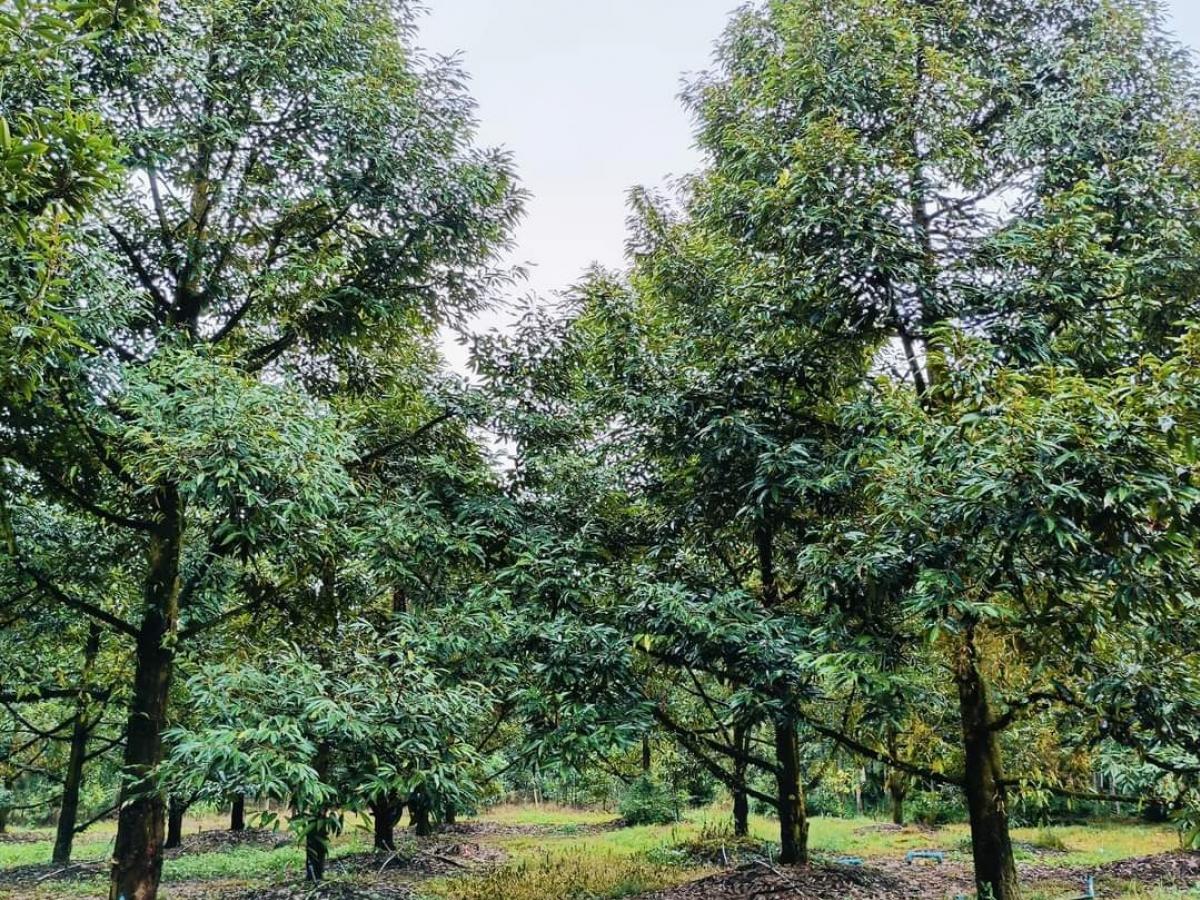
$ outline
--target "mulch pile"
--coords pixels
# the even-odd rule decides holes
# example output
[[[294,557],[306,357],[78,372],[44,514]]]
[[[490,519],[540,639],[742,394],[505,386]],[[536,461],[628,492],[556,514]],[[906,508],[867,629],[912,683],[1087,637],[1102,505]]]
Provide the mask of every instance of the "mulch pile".
[[[240,847],[252,846],[267,850],[296,845],[296,837],[286,832],[261,829],[248,829],[238,832],[223,830],[216,830],[185,835],[181,846],[164,851],[165,858],[170,859],[185,855],[220,852]]]
[[[862,867],[820,863],[806,869],[753,863],[671,889],[643,896],[642,900],[820,900],[929,900],[975,894],[969,862],[951,859],[942,865],[907,865],[903,859],[874,859]],[[1095,876],[1099,885],[1108,880],[1181,887],[1200,885],[1200,852],[1174,852],[1110,863],[1088,869],[1039,865],[1020,865],[1023,880],[1057,887],[1082,886],[1089,875]]]
[[[19,832],[4,832],[0,834],[0,844],[26,843],[35,842],[46,839],[44,837],[34,834]]]
[[[1146,883],[1188,887],[1200,884],[1200,851],[1179,851],[1158,855],[1124,860],[1104,865],[1097,870],[1097,875],[1102,877]]]
[[[851,867],[831,865],[802,868],[769,866],[762,864],[748,864],[729,871],[661,892],[647,895],[642,900],[747,900],[763,898],[842,898],[846,900],[923,900],[931,895],[888,872],[872,867]]]
[[[621,819],[615,819],[610,821],[596,824],[541,825],[527,824],[505,824],[489,822],[468,822],[441,826],[436,830],[437,835],[485,836],[487,835],[512,836],[522,835],[527,836],[577,834],[593,834],[619,830],[629,826]]]
[[[85,880],[107,875],[109,865],[105,862],[84,862],[65,866],[58,864],[33,864],[14,867],[0,870],[0,888],[14,888],[18,887],[31,888],[42,883]]]
[[[327,882],[317,887],[307,883],[302,883],[248,891],[211,895],[226,900],[410,900],[415,896],[411,888],[405,885],[373,885],[368,887],[354,884],[331,882]]]
[[[499,848],[472,842],[432,844],[411,854],[402,848],[396,853],[369,852],[343,856],[331,861],[328,867],[331,873],[355,876],[363,874],[382,875],[397,873],[425,876],[438,876],[455,874],[501,863],[506,859],[506,854]]]

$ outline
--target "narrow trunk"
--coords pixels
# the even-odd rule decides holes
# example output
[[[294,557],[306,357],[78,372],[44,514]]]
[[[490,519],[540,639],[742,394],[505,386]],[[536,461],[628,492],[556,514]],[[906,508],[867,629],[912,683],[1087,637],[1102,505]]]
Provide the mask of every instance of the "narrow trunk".
[[[651,745],[649,734],[644,734],[642,738],[641,751],[641,769],[643,774],[647,775],[650,773],[652,764]]]
[[[894,772],[889,774],[888,783],[888,788],[891,804],[891,817],[894,825],[905,825],[904,804],[907,792],[900,778],[899,779]]]
[[[173,638],[178,619],[183,526],[179,498],[172,489],[161,489],[156,499],[159,519],[150,538],[143,602],[144,612],[136,643],[134,687],[131,699],[124,758],[125,781],[122,786],[119,819],[112,861],[109,900],[154,900],[161,875],[165,804],[151,777],[162,756],[161,733],[165,723],[174,656]]]
[[[808,823],[800,771],[798,738],[794,721],[789,718],[781,718],[775,724],[775,744],[777,771],[778,807],[780,827],[780,862],[789,865],[807,865],[809,861],[808,852]]]
[[[443,811],[443,823],[446,825],[455,825],[457,822],[457,808],[453,802],[447,802]]]
[[[890,798],[892,823],[898,825],[903,825],[905,820],[904,813],[904,803],[907,795],[909,783],[907,775],[896,768],[889,768],[885,777],[885,785]],[[892,759],[899,759],[899,744],[898,735],[895,727],[889,727],[887,734],[887,744],[888,752]]]
[[[242,792],[233,796],[231,807],[230,824],[229,830],[233,832],[240,832],[245,830],[245,796]]]
[[[956,674],[964,740],[966,799],[970,817],[974,870],[978,895],[993,900],[1018,900],[1021,896],[1009,831],[1001,755],[992,720],[986,684],[978,666],[978,657],[972,629],[968,629],[956,663]]]
[[[327,810],[315,810],[316,822],[306,836],[305,845],[305,872],[307,880],[315,883],[323,880],[328,850]],[[313,767],[320,781],[324,782],[327,778],[330,766],[330,746],[323,742],[318,745],[313,763]]]
[[[172,796],[169,801],[168,805],[166,839],[164,845],[165,850],[180,847],[182,843],[183,821],[186,807],[178,797]]]
[[[89,707],[91,674],[99,650],[101,629],[98,623],[93,623],[90,627],[85,648],[79,695],[76,701],[68,761],[64,778],[62,800],[56,830],[56,838],[52,853],[52,863],[65,865],[70,862],[78,817],[79,798],[87,752],[87,745],[92,726]]]
[[[735,759],[733,767],[734,784],[732,789],[734,833],[736,837],[747,837],[749,833],[748,817],[749,813],[749,798],[747,792],[747,765],[743,756]],[[747,754],[749,749],[749,730],[743,726],[735,726],[733,733],[734,746],[743,754]]]

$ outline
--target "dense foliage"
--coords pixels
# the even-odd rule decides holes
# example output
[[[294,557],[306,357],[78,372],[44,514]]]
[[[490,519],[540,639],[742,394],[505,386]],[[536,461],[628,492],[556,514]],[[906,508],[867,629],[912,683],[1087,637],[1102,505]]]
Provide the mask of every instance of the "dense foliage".
[[[1196,485],[1200,415],[1200,108],[1192,69],[1144,0],[764,0],[735,14],[709,71],[685,91],[706,162],[672,197],[633,192],[628,270],[588,273],[566,298],[472,342],[473,379],[451,373],[438,351],[438,329],[462,326],[517,275],[498,263],[524,199],[506,154],[474,146],[472,105],[455,64],[415,50],[413,6],[393,0],[62,5],[29,0],[0,9],[0,194],[0,816],[57,819],[56,862],[69,861],[74,834],[116,811],[111,898],[152,898],[185,808],[278,800],[307,849],[307,876],[321,879],[329,842],[352,812],[371,818],[377,848],[390,851],[404,810],[419,834],[501,796],[613,804],[629,822],[673,822],[684,806],[727,793],[737,836],[755,807],[778,817],[781,862],[807,863],[809,817],[887,806],[895,821],[969,819],[979,897],[1020,897],[1009,826],[1131,803],[1149,816],[1175,816],[1186,842],[1200,833],[1200,488]]]

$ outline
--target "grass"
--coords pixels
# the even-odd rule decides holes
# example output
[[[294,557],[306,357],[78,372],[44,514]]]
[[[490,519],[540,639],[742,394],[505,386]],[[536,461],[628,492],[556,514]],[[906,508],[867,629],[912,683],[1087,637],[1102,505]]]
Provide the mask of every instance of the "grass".
[[[671,886],[707,874],[704,870],[688,870],[650,861],[639,855],[609,851],[597,851],[591,847],[574,846],[540,851],[478,878],[439,879],[422,888],[423,895],[447,900],[543,900],[550,898],[587,898],[596,900],[628,897]]]
[[[472,839],[499,847],[507,854],[508,863],[489,873],[473,877],[449,876],[422,882],[420,890],[429,900],[528,900],[559,897],[622,898],[667,887],[710,874],[714,869],[669,848],[718,836],[728,827],[727,812],[722,806],[690,811],[677,824],[598,830],[616,817],[611,811],[580,809],[543,804],[538,806],[503,806],[487,811],[479,821],[512,826],[539,826],[550,830],[533,833],[482,834]],[[1026,860],[1035,856],[1040,866],[1084,867],[1177,849],[1176,834],[1171,828],[1119,822],[1013,830],[1013,836]],[[163,897],[168,900],[181,885],[203,882],[210,891],[269,884],[296,879],[303,869],[303,853],[295,844],[276,849],[243,844],[216,852],[188,854],[165,861]],[[966,825],[951,825],[934,832],[912,829],[897,832],[877,829],[872,819],[813,819],[810,842],[817,854],[896,858],[911,849],[945,849],[962,862],[969,858],[969,835]],[[30,864],[46,864],[52,845],[52,832],[35,830],[36,841],[0,844],[0,869]],[[104,894],[101,879],[40,884],[33,891],[0,889],[0,898],[93,897]],[[1135,885],[1109,885],[1103,893],[1107,900],[1200,900],[1200,890],[1184,891]],[[114,824],[101,823],[77,839],[75,859],[82,862],[104,860],[111,850]],[[346,831],[335,840],[332,857],[369,849],[370,841],[357,822],[347,822]],[[754,815],[751,820],[751,838],[768,843],[775,839],[775,821]],[[188,819],[185,834],[224,828],[222,818]],[[1040,886],[1029,894],[1029,900],[1059,900],[1071,890],[1064,879],[1063,892]]]

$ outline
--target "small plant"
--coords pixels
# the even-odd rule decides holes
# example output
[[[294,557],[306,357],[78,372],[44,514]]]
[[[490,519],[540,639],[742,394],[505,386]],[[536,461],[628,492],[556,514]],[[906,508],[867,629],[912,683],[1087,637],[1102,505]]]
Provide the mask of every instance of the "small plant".
[[[1067,852],[1069,848],[1060,835],[1049,828],[1044,827],[1039,829],[1030,842],[1033,847],[1037,849],[1054,852]]]
[[[670,787],[648,775],[643,775],[630,784],[620,801],[619,810],[626,824],[634,826],[641,825],[668,824],[678,821],[680,817],[680,798]]]

